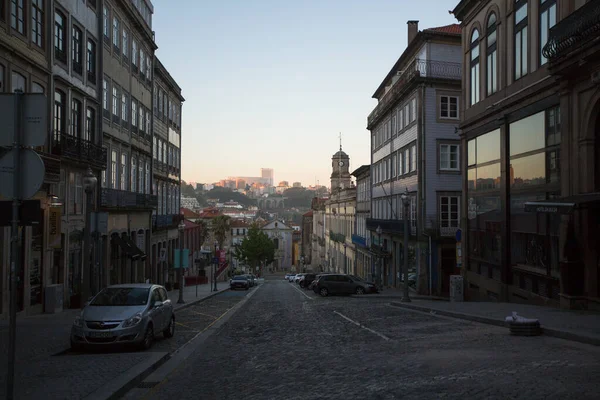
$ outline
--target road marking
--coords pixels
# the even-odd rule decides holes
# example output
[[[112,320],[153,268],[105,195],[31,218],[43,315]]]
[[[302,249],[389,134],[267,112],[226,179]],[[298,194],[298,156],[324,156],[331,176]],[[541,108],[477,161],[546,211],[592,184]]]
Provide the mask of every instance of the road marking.
[[[215,319],[218,317],[215,317],[215,316],[204,313],[199,312],[191,310],[190,310],[192,313],[205,316]]]
[[[179,322],[176,322],[176,325],[178,325],[188,328],[192,330],[194,330],[194,328]]]
[[[367,327],[359,323],[336,311],[332,311],[336,314],[340,316],[346,320],[361,328],[366,330],[382,338],[387,341],[391,339],[386,336]]]
[[[293,285],[292,287],[300,293],[310,300],[314,300],[315,299],[309,296],[300,289],[298,287],[297,288],[295,283],[291,284]]]

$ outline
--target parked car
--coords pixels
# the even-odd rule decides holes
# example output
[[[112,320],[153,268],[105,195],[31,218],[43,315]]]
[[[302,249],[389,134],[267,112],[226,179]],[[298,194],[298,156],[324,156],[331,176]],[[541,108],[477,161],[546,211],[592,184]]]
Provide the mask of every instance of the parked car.
[[[175,316],[173,306],[163,286],[151,284],[124,284],[110,286],[102,290],[87,303],[79,315],[74,318],[70,338],[71,349],[80,350],[87,346],[97,346],[117,344],[126,344],[135,345],[143,349],[148,349],[152,346],[156,333],[162,333],[165,338],[173,338],[175,327]]]
[[[300,287],[305,289],[308,288],[315,279],[317,275],[313,273],[308,273],[303,276],[303,277],[299,282]]]
[[[233,290],[240,288],[247,290],[248,290],[250,286],[249,281],[246,275],[235,275],[230,281],[230,289]]]
[[[326,275],[324,274],[317,274],[312,282],[309,284],[308,289],[312,290],[314,286],[322,276]]]
[[[255,282],[251,275],[252,274],[246,274],[244,275],[248,281],[249,285],[249,287],[253,287],[255,284]]]
[[[288,281],[291,282],[289,283],[294,282],[296,275],[297,274],[291,274],[288,279]]]
[[[299,273],[301,274],[297,274],[294,278],[293,282],[295,283],[299,283],[299,282],[303,277],[305,274],[303,273]]]
[[[251,282],[251,286],[253,286],[257,285],[258,281],[257,283],[257,276],[253,274],[248,274],[249,278],[250,276]]]
[[[329,274],[320,277],[320,278],[313,286],[313,291],[324,297],[330,294],[348,294],[346,295],[354,294],[377,293],[378,291],[376,287],[373,283],[362,281],[345,274]]]
[[[284,279],[289,281],[290,277],[294,275],[294,274],[287,273],[284,278]]]

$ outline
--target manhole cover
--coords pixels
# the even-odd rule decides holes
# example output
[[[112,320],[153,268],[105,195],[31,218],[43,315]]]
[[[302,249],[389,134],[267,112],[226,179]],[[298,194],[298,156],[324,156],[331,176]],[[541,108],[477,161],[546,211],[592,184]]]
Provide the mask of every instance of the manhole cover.
[[[159,384],[161,382],[142,382],[136,387],[141,388],[152,388]]]

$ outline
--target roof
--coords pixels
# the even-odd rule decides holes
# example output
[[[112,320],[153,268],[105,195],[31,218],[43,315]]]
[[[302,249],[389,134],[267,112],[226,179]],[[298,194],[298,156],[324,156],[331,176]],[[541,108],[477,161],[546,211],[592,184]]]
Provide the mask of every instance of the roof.
[[[209,218],[213,218],[224,215],[224,214],[219,211],[219,210],[215,208],[209,207],[210,208],[206,208],[197,216],[200,218],[205,218],[203,219]]]
[[[349,158],[349,157],[345,152],[340,149],[340,150],[333,155],[334,158]]]
[[[424,32],[438,33],[442,34],[459,35],[462,33],[461,28],[459,24],[451,24],[449,25],[425,29]]]
[[[409,60],[412,55],[413,51],[417,50],[421,44],[426,40],[424,39],[434,36],[449,36],[458,38],[458,45],[461,45],[461,32],[460,25],[456,24],[448,25],[447,26],[430,28],[418,32],[414,39],[411,41],[388,73],[372,96],[372,98],[377,98],[382,93],[390,79],[401,69],[400,67]],[[456,25],[457,28],[453,27]]]
[[[185,229],[189,229],[198,227],[201,226],[197,224],[190,221],[186,219],[184,219],[184,221]]]
[[[231,220],[230,227],[233,228],[250,227],[250,224],[249,224],[244,221],[239,219]]]
[[[312,217],[313,215],[313,211],[311,210],[306,213],[302,215],[304,216],[302,217]]]
[[[357,177],[364,174],[368,172],[370,172],[370,165],[362,165],[352,172],[351,175]]]
[[[187,208],[183,207],[180,208],[180,213],[184,215],[184,218],[199,218],[199,214]]]

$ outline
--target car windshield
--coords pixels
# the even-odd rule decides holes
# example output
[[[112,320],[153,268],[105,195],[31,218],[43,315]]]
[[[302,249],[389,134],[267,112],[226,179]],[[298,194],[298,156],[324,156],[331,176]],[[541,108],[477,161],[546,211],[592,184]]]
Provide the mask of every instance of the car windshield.
[[[147,304],[149,295],[149,288],[141,288],[122,287],[118,288],[105,288],[94,298],[90,304],[92,306],[141,306]]]
[[[236,276],[232,279],[235,280],[247,280],[246,276],[242,275],[237,275],[239,276]]]

